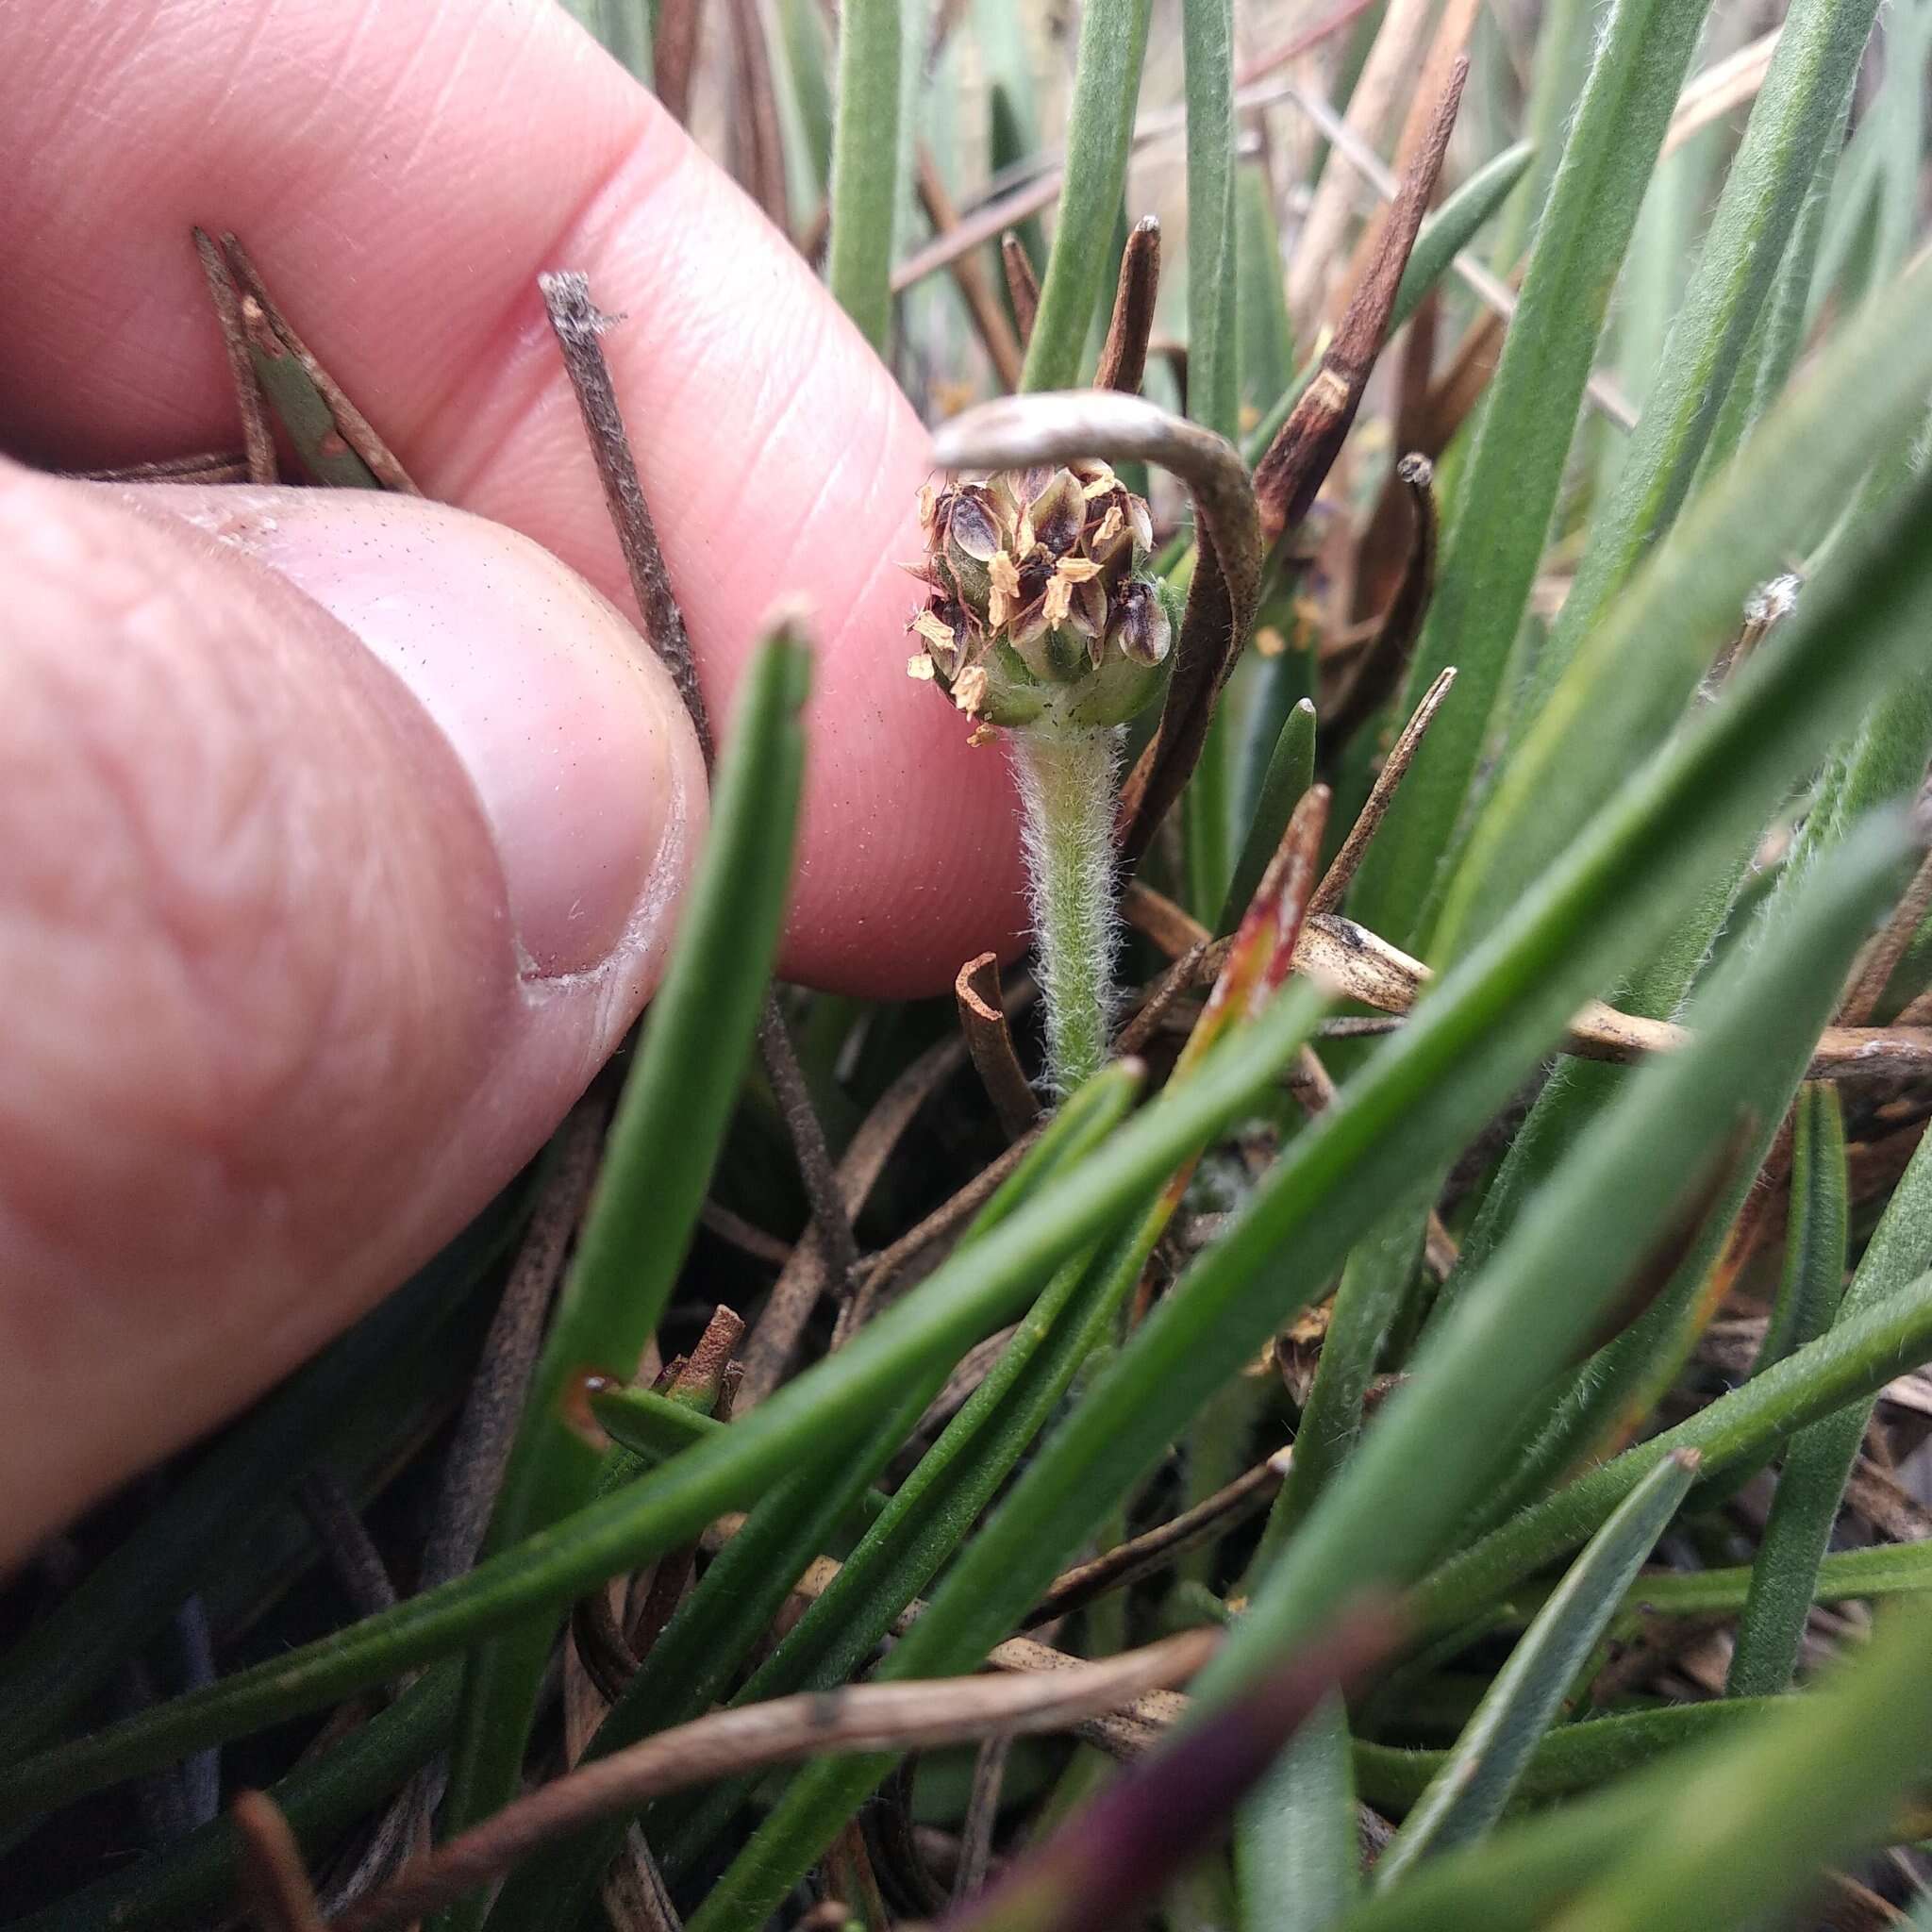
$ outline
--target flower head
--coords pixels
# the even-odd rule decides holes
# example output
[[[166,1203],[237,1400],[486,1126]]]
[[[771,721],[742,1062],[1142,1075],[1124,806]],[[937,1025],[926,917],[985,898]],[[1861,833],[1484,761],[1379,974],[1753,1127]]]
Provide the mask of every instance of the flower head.
[[[1064,467],[1010,471],[922,493],[920,510],[928,552],[914,571],[929,592],[908,626],[919,646],[908,668],[911,675],[938,683],[958,708],[984,725],[1024,725],[1043,718],[1084,727],[1119,724],[1142,708],[1158,690],[1174,628],[1156,579],[1144,568],[1153,539],[1148,508],[1104,462],[1082,460]]]

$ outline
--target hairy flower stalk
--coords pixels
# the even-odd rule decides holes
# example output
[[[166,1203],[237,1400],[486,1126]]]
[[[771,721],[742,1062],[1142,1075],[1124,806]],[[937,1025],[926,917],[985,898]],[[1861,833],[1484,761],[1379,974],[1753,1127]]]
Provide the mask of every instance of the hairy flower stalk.
[[[908,627],[921,645],[908,666],[911,676],[935,683],[975,724],[973,742],[984,742],[1000,727],[1009,732],[1022,801],[1050,1082],[1064,1091],[1091,1075],[1106,1058],[1116,933],[1112,837],[1121,726],[1159,690],[1174,630],[1162,588],[1145,568],[1153,534],[1147,508],[1102,461],[1076,461],[1065,467],[1010,471],[922,493],[921,513],[928,552],[915,570],[929,594]]]
[[[1024,730],[1013,734],[1012,759],[1020,789],[1037,957],[1036,975],[1043,1004],[1049,1069],[1057,1085],[1070,1090],[1097,1071],[1106,1058],[1118,924],[1113,893],[1113,824],[1120,726]]]

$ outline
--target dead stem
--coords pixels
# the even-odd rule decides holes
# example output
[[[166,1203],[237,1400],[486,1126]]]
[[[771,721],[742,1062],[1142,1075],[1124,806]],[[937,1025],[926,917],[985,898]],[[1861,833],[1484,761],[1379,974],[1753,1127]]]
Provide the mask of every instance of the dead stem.
[[[333,1573],[358,1618],[377,1615],[396,1606],[397,1592],[387,1568],[339,1477],[326,1466],[317,1466],[297,1485],[296,1499]]]
[[[211,485],[229,485],[258,480],[251,475],[249,458],[242,452],[217,451],[102,468],[59,472],[72,479],[121,483],[189,483]]]
[[[447,1453],[418,1587],[429,1590],[467,1572],[476,1560],[497,1497],[538,1356],[549,1307],[568,1249],[589,1201],[610,1110],[602,1096],[588,1096],[574,1108],[558,1134],[530,1219],[494,1313]]]
[[[1309,52],[1366,12],[1374,0],[1339,0],[1336,5],[1269,51],[1245,62],[1237,72],[1237,85],[1246,87]]]
[[[1000,247],[1002,261],[1020,341],[1023,347],[1029,341],[1040,304],[1041,289],[1032,263],[1017,232],[1009,228],[1001,235]]]
[[[212,238],[197,225],[191,230],[217,317],[243,432],[245,480],[258,485],[274,485],[278,479],[273,431],[243,329],[240,291],[227,261]]]
[[[306,1871],[300,1847],[277,1804],[263,1791],[244,1790],[237,1794],[230,1807],[230,1817],[241,1842],[239,1888],[243,1907],[266,1932],[327,1932]]]
[[[1921,863],[1883,929],[1871,941],[1858,961],[1837,1016],[1840,1025],[1862,1026],[1868,1023],[1893,974],[1932,907],[1932,855],[1928,855]]]
[[[243,292],[242,314],[245,334],[265,350],[256,332],[251,301],[267,334],[294,360],[319,396],[344,448],[365,466],[376,486],[402,494],[418,495],[422,493],[389,446],[310,350],[276,305],[254,262],[234,234],[224,233],[220,245]],[[324,449],[325,458],[335,454]]]
[[[657,13],[658,25],[652,50],[653,88],[665,109],[681,125],[688,121],[691,85],[698,55],[703,0],[663,0]]]
[[[1312,505],[1353,423],[1369,376],[1383,345],[1400,280],[1435,188],[1470,66],[1465,56],[1454,64],[1428,132],[1390,208],[1374,255],[1313,379],[1255,471],[1254,484],[1265,541],[1270,544],[1301,523]]]
[[[1455,667],[1448,667],[1432,682],[1392,746],[1357,817],[1309,901],[1309,912],[1316,914],[1329,911],[1341,902],[1421,744],[1434,718],[1457,675]]]
[[[1011,1740],[1005,1733],[986,1738],[976,1754],[964,1822],[961,1827],[959,1856],[951,1893],[956,1905],[972,1897],[984,1887],[991,1863],[991,1846]]]
[[[1148,343],[1154,321],[1160,269],[1160,230],[1158,217],[1150,213],[1141,218],[1129,234],[1123,253],[1114,304],[1095,375],[1094,388],[1137,394],[1143,381]]]
[[[962,1031],[971,1057],[1008,1140],[1016,1140],[1036,1123],[1041,1108],[1020,1063],[1004,1008],[997,954],[987,952],[963,964],[956,979],[956,998]]]
[[[730,71],[734,96],[728,123],[734,175],[781,234],[790,234],[790,215],[781,120],[758,0],[730,0]]]
[[[1362,650],[1345,683],[1321,720],[1325,742],[1342,746],[1398,690],[1433,592],[1440,525],[1433,484],[1434,469],[1427,456],[1411,452],[1397,463],[1394,482],[1411,505],[1411,534],[1399,583],[1375,633]]]
[[[1003,389],[1009,392],[1019,390],[1023,365],[1022,344],[998,300],[979,253],[975,250],[957,257],[951,264],[953,278]],[[917,150],[917,187],[921,202],[936,236],[943,236],[957,227],[959,219],[929,147],[922,142]]]
[[[1326,981],[1338,994],[1396,1016],[1408,1012],[1429,976],[1428,969],[1366,928],[1332,912],[1308,916],[1297,945],[1294,967]],[[1823,1030],[1807,1070],[1807,1078],[1833,1080],[1916,1076],[1932,1072],[1932,1026],[1896,1024],[1884,1027],[1830,1026]],[[1594,1000],[1582,1008],[1567,1027],[1561,1049],[1577,1057],[1620,1063],[1687,1045],[1690,1033],[1673,1023],[1628,1015]],[[1217,972],[1230,940],[1217,940],[1173,901],[1135,880],[1123,894],[1122,910],[1126,923],[1173,957],[1200,946],[1199,975]]]
[[[1249,1469],[1192,1507],[1090,1560],[1062,1572],[1024,1617],[1021,1628],[1031,1629],[1079,1609],[1102,1595],[1131,1585],[1167,1567],[1183,1554],[1221,1535],[1265,1507],[1285,1479],[1292,1451],[1286,1448]]]
[[[793,1244],[773,1235],[708,1197],[700,1208],[700,1223],[708,1231],[757,1261],[782,1270],[792,1254]]]
[[[862,1264],[860,1283],[841,1318],[834,1344],[843,1341],[863,1325],[885,1290],[922,1254],[961,1229],[1019,1166],[1037,1137],[1037,1128],[1011,1145],[929,1215]]]
[[[538,281],[579,410],[648,641],[670,671],[698,736],[708,768],[715,758],[709,722],[681,612],[671,585],[643,493],[600,338],[617,320],[597,310],[591,298],[587,277],[578,271],[540,274]]]
[[[614,320],[594,308],[584,274],[567,271],[539,275],[539,284],[579,408],[648,641],[670,671],[697,735],[708,768],[714,760],[714,743],[684,621],[661,554],[599,338]],[[847,1282],[858,1252],[849,1216],[833,1179],[831,1156],[774,995],[769,998],[758,1030],[761,1058],[787,1125],[812,1213],[817,1249],[839,1281]]]
[[[1396,179],[1377,154],[1356,136],[1331,104],[1291,81],[1278,88],[1275,96],[1290,103],[1305,115],[1341,158],[1357,170],[1379,195],[1391,199],[1400,192]],[[1491,312],[1478,328],[1492,327],[1497,342],[1516,308],[1517,297],[1508,285],[1465,250],[1452,263],[1456,274]],[[1625,431],[1635,426],[1636,411],[1614,382],[1600,371],[1591,375],[1586,391],[1591,403],[1606,419]]]
[[[1425,96],[1420,94],[1435,8],[1430,0],[1389,0],[1375,23],[1365,57],[1348,90],[1344,125],[1364,149],[1381,151],[1406,101],[1423,100],[1425,109],[1441,97],[1443,76],[1436,75],[1434,89]],[[1311,338],[1329,311],[1331,295],[1350,267],[1348,239],[1359,198],[1358,181],[1346,167],[1324,166],[1316,181],[1286,267],[1285,292],[1289,315],[1299,338]],[[1381,223],[1372,217],[1366,241],[1374,246],[1374,231]]]
[[[1128,1705],[1141,1693],[1185,1682],[1207,1663],[1219,1644],[1219,1631],[1194,1631],[1117,1657],[1044,1673],[867,1685],[797,1695],[714,1713],[597,1759],[542,1786],[407,1868],[389,1885],[337,1921],[334,1932],[385,1932],[409,1924],[490,1883],[543,1846],[606,1818],[628,1816],[666,1792],[830,1752],[899,1751],[974,1741],[992,1733],[1028,1734],[1068,1728],[1078,1721]]]
[[[734,1310],[718,1305],[695,1346],[671,1380],[666,1394],[718,1417],[736,1349],[744,1333],[744,1324]],[[674,1614],[694,1572],[697,1549],[693,1544],[664,1553],[657,1561],[642,1601],[625,1633],[626,1648],[641,1664]]]
[[[834,1173],[834,1189],[848,1224],[863,1208],[900,1139],[929,1097],[965,1063],[965,1042],[956,1035],[928,1049],[889,1087],[855,1133]],[[799,1242],[754,1324],[743,1353],[746,1378],[740,1397],[741,1412],[748,1412],[774,1391],[784,1377],[814,1307],[833,1281],[832,1270],[819,1241]]]
[[[1158,1031],[1161,1030],[1177,1000],[1202,981],[1201,962],[1208,947],[1205,942],[1189,946],[1151,985],[1141,1003],[1116,1038],[1113,1050],[1117,1057],[1140,1053]]]
[[[769,997],[758,1024],[758,1040],[763,1064],[790,1138],[811,1216],[811,1242],[818,1251],[833,1291],[841,1297],[848,1292],[858,1254],[851,1218],[858,1211],[845,1201],[807,1081],[776,996]]]

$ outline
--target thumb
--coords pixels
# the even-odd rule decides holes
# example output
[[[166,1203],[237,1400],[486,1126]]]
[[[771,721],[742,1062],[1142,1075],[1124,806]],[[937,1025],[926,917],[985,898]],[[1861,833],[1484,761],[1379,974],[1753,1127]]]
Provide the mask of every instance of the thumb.
[[[527,540],[441,507],[371,493],[106,489],[38,476],[0,465],[0,582],[8,641],[0,655],[0,971],[10,1018],[0,1061],[0,1402],[14,1447],[0,1476],[0,1521],[15,1552],[125,1474],[206,1428],[346,1324],[458,1227],[531,1154],[618,1041],[654,983],[705,817],[702,762],[668,676],[610,606]]]

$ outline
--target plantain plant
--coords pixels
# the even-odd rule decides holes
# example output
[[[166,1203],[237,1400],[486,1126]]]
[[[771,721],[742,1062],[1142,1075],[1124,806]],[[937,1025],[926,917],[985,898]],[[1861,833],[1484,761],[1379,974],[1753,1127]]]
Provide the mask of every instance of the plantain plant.
[[[1922,1452],[1932,1424],[1932,872],[1914,810],[1932,754],[1932,335],[1921,220],[1927,0],[1792,0],[1777,12],[1709,0],[1276,8],[1258,0],[1088,0],[1077,15],[1011,0],[740,0],[706,36],[701,0],[599,0],[573,10],[701,132],[716,90],[783,141],[728,152],[935,428],[906,614],[910,672],[1012,777],[1033,886],[1026,958],[962,961],[957,1008],[769,993],[799,791],[808,654],[789,621],[760,645],[715,771],[711,841],[670,973],[613,1099],[594,1091],[537,1169],[411,1284],[85,1543],[92,1565],[34,1602],[0,1662],[0,1913],[34,1932],[217,1923],[245,1880],[264,1923],[297,1928],[885,1925],[937,1917],[989,1932],[1143,1923],[1257,1932],[1610,1931],[1932,1923],[1932,1549]],[[294,1586],[323,1558],[296,1491],[322,1470],[350,1533],[421,1588],[319,1631]],[[235,1802],[127,1857],[71,1855],[116,1790],[212,1789]],[[545,287],[607,475],[627,463],[584,289]],[[212,1629],[219,1674],[109,1723],[101,1693]],[[285,357],[268,398],[301,452],[333,407]],[[569,1246],[541,1349],[512,1338]],[[1163,281],[1159,214],[1185,219],[1184,275]],[[203,237],[211,275],[253,273]]]

